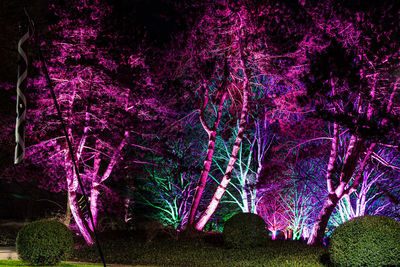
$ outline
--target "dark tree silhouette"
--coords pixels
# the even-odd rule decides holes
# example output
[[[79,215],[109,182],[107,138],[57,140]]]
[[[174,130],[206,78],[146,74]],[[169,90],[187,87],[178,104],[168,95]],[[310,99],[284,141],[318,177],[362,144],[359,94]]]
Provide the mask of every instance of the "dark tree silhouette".
[[[304,79],[309,97],[320,117],[333,123],[332,145],[326,175],[328,195],[318,216],[308,242],[310,244],[321,243],[329,219],[339,200],[355,191],[362,182],[364,169],[371,161],[377,147],[388,144],[393,145],[398,139],[399,126],[396,121],[398,101],[398,86],[399,78],[397,74],[399,66],[399,24],[398,7],[392,3],[386,2],[378,7],[369,3],[369,9],[363,9],[365,3],[353,2],[349,7],[330,1],[323,5],[305,6],[306,10],[312,16],[316,26],[322,30],[328,45],[325,49],[310,56],[310,72],[306,74]],[[339,163],[338,158],[339,134],[346,130],[350,132],[350,138],[347,142],[343,162]]]

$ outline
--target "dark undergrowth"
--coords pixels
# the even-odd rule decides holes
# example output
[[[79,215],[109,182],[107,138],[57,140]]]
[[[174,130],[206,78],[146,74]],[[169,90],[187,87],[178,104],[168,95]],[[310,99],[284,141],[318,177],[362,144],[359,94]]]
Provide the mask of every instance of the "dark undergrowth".
[[[16,238],[17,235],[19,230],[23,227],[23,225],[10,223],[5,225],[0,225],[0,246],[15,246]]]
[[[308,246],[299,242],[277,240],[273,241],[269,240],[262,247],[243,249],[229,249],[224,247],[222,235],[218,234],[198,234],[195,236],[180,236],[177,240],[169,237],[160,235],[155,238],[151,242],[147,242],[143,235],[137,233],[124,231],[116,232],[101,233],[99,237],[107,263],[139,265],[174,266],[328,266],[327,247]],[[96,246],[88,247],[83,244],[82,240],[77,240],[77,247],[71,260],[75,261],[96,262],[101,261],[97,251]]]
[[[10,267],[31,266],[33,265],[29,265],[31,264],[18,260],[0,260],[0,265],[1,267],[5,266]],[[60,267],[90,267],[103,266],[101,265],[89,265],[74,263],[67,263],[63,262],[55,266]],[[53,264],[52,266],[48,266],[50,267],[54,267],[54,266]]]

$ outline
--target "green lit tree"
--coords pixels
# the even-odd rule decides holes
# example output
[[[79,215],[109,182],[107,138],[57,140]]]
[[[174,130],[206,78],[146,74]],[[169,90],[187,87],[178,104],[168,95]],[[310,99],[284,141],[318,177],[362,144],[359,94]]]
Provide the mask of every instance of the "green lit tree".
[[[244,136],[244,138],[240,146],[238,157],[233,170],[232,180],[226,192],[229,197],[224,200],[236,204],[240,209],[243,212],[257,213],[257,207],[258,196],[257,185],[265,156],[273,140],[273,134],[269,132],[269,124],[265,115],[264,118],[255,118],[253,124],[254,128],[249,129]],[[219,137],[218,141],[221,150],[224,150],[214,157],[214,162],[218,170],[224,175],[224,171],[223,167],[229,159],[230,154],[229,149],[230,144]],[[212,176],[215,182],[219,183],[217,179]],[[234,136],[237,128],[233,130]]]
[[[161,155],[158,153],[153,154],[150,162],[142,167],[145,169],[145,176],[141,179],[137,179],[137,187],[135,201],[136,205],[141,205],[147,208],[146,216],[157,220],[163,224],[171,226],[178,230],[182,230],[184,225],[187,223],[190,209],[190,204],[194,194],[196,177],[198,173],[200,162],[196,146],[196,142],[191,142],[180,137],[177,141],[175,140],[171,143],[167,149],[168,154]]]

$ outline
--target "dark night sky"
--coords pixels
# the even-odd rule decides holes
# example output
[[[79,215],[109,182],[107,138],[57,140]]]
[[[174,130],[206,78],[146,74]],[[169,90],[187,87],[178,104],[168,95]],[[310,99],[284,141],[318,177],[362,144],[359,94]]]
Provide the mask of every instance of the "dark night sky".
[[[16,83],[17,71],[17,53],[18,31],[18,22],[24,15],[23,8],[25,4],[28,4],[32,18],[35,20],[35,24],[39,31],[45,30],[48,16],[47,0],[35,0],[31,1],[13,0],[0,0],[0,63],[0,81],[8,81],[6,82]],[[0,110],[1,114],[6,114],[15,113],[15,102],[11,98],[11,96],[16,95],[15,90],[8,90],[8,91],[1,89],[0,106]]]

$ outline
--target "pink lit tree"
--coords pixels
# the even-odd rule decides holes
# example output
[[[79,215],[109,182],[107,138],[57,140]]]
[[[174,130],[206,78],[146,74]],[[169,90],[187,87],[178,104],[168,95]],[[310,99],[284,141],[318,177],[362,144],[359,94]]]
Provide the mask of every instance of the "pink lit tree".
[[[246,59],[244,54],[243,39],[243,33],[244,29],[243,18],[238,12],[235,16],[227,6],[220,14],[228,21],[228,25],[223,25],[228,27],[228,32],[224,38],[232,39],[231,49],[225,52],[232,60],[230,68],[237,72],[240,70],[242,74],[242,77],[232,77],[234,82],[230,86],[237,89],[242,96],[240,100],[241,106],[239,113],[240,120],[239,121],[239,126],[234,145],[231,153],[230,158],[222,179],[205,211],[204,211],[196,224],[196,230],[202,230],[205,225],[215,211],[231,179],[231,174],[236,161],[237,157],[243,137],[246,123],[246,118],[248,114],[248,100],[250,87],[249,84],[249,71],[246,63]]]
[[[260,216],[264,219],[268,226],[268,230],[272,232],[272,240],[275,240],[278,232],[287,229],[290,225],[290,220],[289,216],[287,212],[288,211],[287,207],[285,203],[281,198],[279,194],[265,195],[261,196],[258,202],[257,207],[257,211]]]
[[[397,159],[390,156],[392,154],[390,149],[380,149],[373,157],[375,162],[374,166],[370,166],[364,171],[362,183],[353,194],[344,196],[339,202],[332,219],[333,223],[337,226],[353,218],[366,215],[381,215],[392,203],[386,196],[385,191],[378,185],[391,184],[389,191],[395,190],[399,186],[392,181],[393,179],[393,175],[400,170],[398,166],[399,163]]]
[[[241,34],[241,27],[235,28],[235,24],[239,25],[240,17],[236,18],[229,8],[222,10],[216,10],[216,14],[210,15],[206,14],[201,22],[198,26],[197,30],[204,35],[203,38],[208,35],[211,41],[207,49],[200,45],[198,51],[207,59],[212,55],[222,58],[220,67],[220,70],[216,69],[216,73],[221,72],[221,82],[216,95],[217,99],[214,122],[210,124],[205,118],[205,114],[209,101],[209,95],[210,77],[207,79],[205,75],[200,86],[203,88],[202,93],[204,95],[203,102],[200,112],[200,121],[208,135],[208,146],[203,168],[193,200],[189,217],[189,226],[198,229],[201,231],[214,212],[219,202],[220,197],[214,196],[205,212],[201,216],[199,220],[195,223],[195,217],[206,183],[210,170],[215,146],[216,132],[218,128],[227,95],[235,95],[241,103],[231,103],[232,108],[238,107],[240,109],[239,114],[240,119],[239,128],[237,135],[237,141],[234,146],[226,174],[220,184],[220,188],[215,193],[221,196],[224,192],[223,186],[229,184],[232,168],[235,163],[242,138],[245,125],[245,118],[247,114],[248,96],[249,87],[245,64],[241,55],[243,55],[243,49],[240,49],[240,41],[237,37]],[[215,19],[219,20],[219,28],[214,28]],[[242,71],[242,78],[236,76],[239,69]],[[223,16],[228,20],[224,22]],[[210,8],[207,12],[213,12]],[[218,77],[214,75],[214,79]]]
[[[68,194],[68,205],[77,227],[88,244],[94,244],[92,235],[93,227],[97,227],[98,217],[98,211],[102,194],[110,195],[109,189],[105,183],[111,177],[113,172],[121,163],[126,151],[132,129],[130,121],[132,115],[132,96],[130,90],[114,81],[111,77],[119,65],[96,42],[101,33],[103,20],[111,11],[110,7],[99,2],[87,3],[78,1],[71,3],[75,8],[71,9],[61,2],[56,1],[51,4],[51,9],[59,19],[58,23],[53,25],[49,28],[55,34],[45,47],[45,58],[47,59],[50,76],[54,84],[54,88],[71,141],[74,147],[79,171],[90,200],[90,208],[94,221],[94,226],[88,221],[83,208],[79,202],[81,192],[64,137],[61,133],[55,110],[43,76],[34,79],[31,97],[33,103],[27,116],[28,126],[28,133],[36,143],[27,148],[27,157],[31,164],[49,168],[57,178],[53,185],[58,186],[60,190],[66,190]],[[118,198],[122,197],[114,194]]]
[[[130,201],[127,189],[116,190],[113,185],[117,183],[128,184],[139,174],[146,173],[147,166],[153,166],[152,157],[165,162],[156,166],[168,166],[170,172],[179,163],[172,162],[178,158],[167,153],[164,147],[174,143],[177,136],[182,134],[181,115],[189,109],[181,104],[193,103],[192,92],[181,88],[182,82],[175,78],[171,78],[179,63],[160,47],[164,45],[172,49],[177,43],[168,46],[168,41],[161,45],[159,40],[151,39],[154,30],[141,27],[142,22],[120,14],[106,1],[99,1],[90,2],[74,1],[67,4],[63,1],[51,1],[51,8],[58,20],[50,29],[54,36],[47,36],[50,41],[44,54],[48,61],[49,70],[68,130],[74,144],[79,167],[79,171],[90,198],[90,206],[96,226],[99,220],[100,208],[113,209],[128,220],[127,212]],[[43,79],[38,78],[33,80],[35,91],[31,98],[36,102],[31,113],[31,134],[36,143],[30,148],[31,163],[44,167],[49,173],[58,175],[51,179],[56,191],[67,190],[69,205],[76,225],[89,244],[93,242],[91,235],[93,228],[78,200],[82,193],[77,186],[75,177],[63,138],[60,134],[58,122],[54,116],[54,109]],[[178,177],[157,177],[155,184],[164,190],[175,186],[174,190],[166,190],[161,197],[169,197],[172,202],[164,201],[160,206],[180,202],[169,211],[170,217],[163,217],[174,224],[179,223],[178,218],[187,217],[188,200],[191,196],[192,173],[188,172]],[[180,147],[184,144],[179,144],[175,149],[175,153],[181,153]],[[192,110],[188,110],[189,118]]]
[[[324,235],[325,229],[333,211],[340,200],[354,193],[363,182],[365,169],[372,163],[373,156],[377,149],[388,145],[393,147],[393,143],[398,137],[398,127],[393,119],[397,115],[399,78],[397,74],[400,60],[399,47],[399,19],[397,14],[398,8],[386,3],[378,7],[369,5],[367,9],[360,7],[365,4],[339,5],[332,0],[322,4],[313,6],[307,2],[305,9],[313,18],[317,27],[324,33],[328,45],[324,51],[315,53],[310,59],[310,72],[306,75],[305,83],[317,112],[322,118],[331,121],[331,146],[326,175],[328,193],[315,223],[308,244],[321,243]],[[339,136],[348,131],[350,136],[344,143],[340,143]],[[393,16],[394,20],[386,20],[387,16]],[[340,157],[344,158],[343,162],[338,161]]]
[[[204,95],[201,108],[200,107],[199,117],[201,124],[206,132],[208,136],[208,145],[205,159],[203,164],[203,168],[201,172],[199,180],[198,185],[194,194],[192,204],[190,210],[188,224],[189,222],[189,226],[193,226],[196,214],[198,208],[204,191],[211,167],[213,157],[215,149],[215,145],[217,132],[220,122],[228,92],[226,88],[227,86],[227,81],[229,73],[229,68],[227,60],[224,67],[224,72],[219,90],[219,96],[217,92],[217,105],[215,111],[215,117],[214,121],[210,127],[205,117],[206,110],[209,108],[210,89],[209,86],[205,80],[202,86]]]
[[[201,59],[219,58],[215,73],[220,73],[221,91],[217,95],[221,101],[219,107],[222,107],[224,95],[228,92],[229,100],[229,113],[237,124],[236,138],[229,153],[227,167],[222,167],[224,174],[220,181],[212,199],[196,223],[195,228],[201,230],[214,213],[232,178],[232,174],[238,157],[250,110],[249,106],[258,83],[263,79],[261,87],[265,92],[264,97],[273,97],[272,90],[269,90],[269,84],[262,84],[269,77],[273,84],[281,83],[281,87],[300,88],[295,80],[301,70],[297,66],[303,64],[305,52],[303,45],[298,44],[302,42],[285,43],[285,47],[275,42],[270,44],[269,31],[276,30],[282,26],[273,23],[282,10],[276,2],[278,12],[269,12],[269,8],[263,5],[249,5],[241,2],[229,3],[223,2],[222,4],[207,8],[203,17],[193,30],[194,41],[202,43],[202,49],[192,49],[196,51],[200,51]],[[210,131],[212,127],[206,125],[206,130],[211,138],[210,148],[199,183],[192,206],[190,224],[194,221],[195,214],[198,207],[198,202],[205,187],[212,160],[215,144],[214,131]],[[208,92],[207,83],[202,82],[198,86],[204,88],[202,92]],[[224,76],[226,65],[228,65],[228,81],[224,83],[226,75]],[[278,55],[275,45],[281,48]],[[296,38],[303,39],[303,32]],[[213,117],[218,118],[216,109]],[[285,19],[284,23],[291,25],[289,21]],[[214,126],[219,121],[214,119]],[[284,94],[289,90],[283,91],[279,94]],[[275,32],[270,35],[280,34]]]

